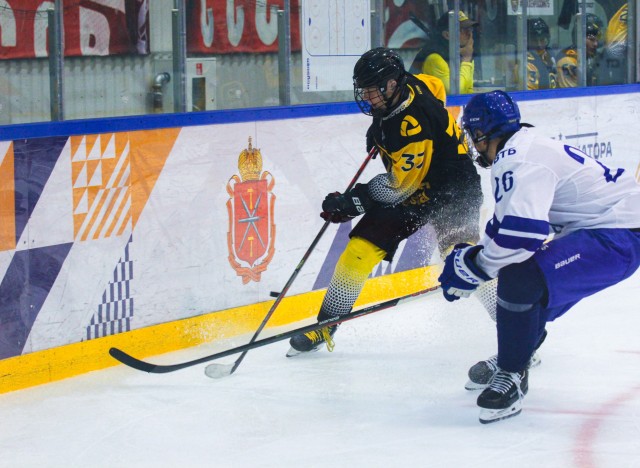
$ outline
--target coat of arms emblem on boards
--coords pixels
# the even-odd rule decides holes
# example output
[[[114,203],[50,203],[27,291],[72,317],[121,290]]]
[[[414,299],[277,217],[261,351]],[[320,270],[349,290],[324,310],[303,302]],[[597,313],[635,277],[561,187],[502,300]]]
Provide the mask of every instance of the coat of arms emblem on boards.
[[[245,285],[250,281],[260,282],[261,274],[266,270],[275,252],[274,246],[276,227],[274,220],[275,196],[272,191],[276,181],[268,171],[262,171],[262,156],[259,149],[252,146],[252,141],[249,136],[248,147],[241,152],[238,159],[238,167],[240,175],[233,175],[228,182],[226,187],[230,198],[227,202],[227,207],[229,218],[228,240],[229,262]]]

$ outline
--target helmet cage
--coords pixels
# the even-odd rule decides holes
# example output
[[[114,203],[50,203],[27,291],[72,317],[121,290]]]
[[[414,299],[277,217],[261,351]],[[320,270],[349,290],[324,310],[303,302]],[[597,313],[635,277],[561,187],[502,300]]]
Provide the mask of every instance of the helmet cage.
[[[480,152],[476,149],[475,144],[487,139],[487,135],[482,135],[476,139],[469,128],[462,128],[463,134],[464,142],[467,152],[467,154],[475,163],[484,168],[488,168],[491,164],[487,158],[486,154]]]
[[[380,47],[367,52],[359,59],[354,68],[353,82],[354,90],[354,99],[362,112],[367,115],[377,116],[384,115],[400,92],[406,80],[406,74],[403,62],[401,58],[397,53],[390,49]],[[379,90],[385,104],[384,108],[374,108],[368,100],[364,99],[365,89],[375,87]],[[388,81],[392,79],[396,80],[397,84],[396,88],[391,96],[387,98],[385,94],[387,90]]]

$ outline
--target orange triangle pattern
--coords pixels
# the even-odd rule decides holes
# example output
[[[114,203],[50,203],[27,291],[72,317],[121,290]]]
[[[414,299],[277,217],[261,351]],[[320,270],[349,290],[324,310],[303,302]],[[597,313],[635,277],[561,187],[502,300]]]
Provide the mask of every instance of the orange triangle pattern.
[[[132,204],[131,209],[132,225],[135,226],[147,202],[159,176],[180,132],[180,128],[163,129],[135,132],[129,133],[131,166],[131,198]]]
[[[13,143],[11,143],[4,158],[1,159],[0,168],[0,251],[13,250],[16,246],[15,201],[14,166],[14,160]]]
[[[99,239],[122,234],[133,230],[146,204],[180,131],[180,128],[70,137],[71,145],[72,183],[74,223],[74,235],[77,240]]]
[[[461,111],[462,110],[462,106],[447,106],[447,108],[452,115],[455,121],[456,120],[457,121]]]

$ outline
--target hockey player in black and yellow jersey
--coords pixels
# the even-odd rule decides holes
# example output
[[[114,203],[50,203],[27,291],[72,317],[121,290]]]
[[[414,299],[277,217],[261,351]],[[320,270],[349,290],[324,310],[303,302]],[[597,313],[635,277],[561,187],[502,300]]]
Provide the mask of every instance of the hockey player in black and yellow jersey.
[[[445,252],[459,242],[476,242],[479,237],[479,211],[482,201],[480,178],[469,157],[455,119],[445,107],[445,93],[442,81],[427,74],[412,75],[406,72],[401,57],[391,49],[377,48],[364,53],[354,67],[354,93],[356,102],[365,114],[373,116],[373,122],[367,134],[367,147],[377,146],[386,171],[374,177],[367,184],[358,184],[349,192],[342,194],[337,192],[327,195],[322,205],[321,217],[337,224],[364,215],[350,233],[350,239],[337,264],[317,319],[323,321],[349,313],[373,267],[383,259],[391,261],[400,242],[428,223],[432,224],[436,232],[440,252]],[[293,337],[288,356],[318,350],[325,342],[331,351],[335,326]]]
[[[527,90],[549,89],[553,89],[557,87],[556,82],[556,63],[551,48],[549,47],[550,39],[550,31],[546,22],[540,17],[536,17],[527,19],[527,45],[528,49],[527,56]],[[519,83],[519,67],[517,61],[514,67],[514,81],[517,86]]]
[[[603,21],[595,14],[587,13],[586,18],[586,56],[587,60],[586,71],[586,86],[598,85],[598,57],[597,50],[603,34]],[[577,43],[577,29],[575,23],[572,33],[573,45],[560,51],[556,61],[557,67],[557,79],[558,87],[564,88],[571,87],[577,87],[579,82],[579,69]]]

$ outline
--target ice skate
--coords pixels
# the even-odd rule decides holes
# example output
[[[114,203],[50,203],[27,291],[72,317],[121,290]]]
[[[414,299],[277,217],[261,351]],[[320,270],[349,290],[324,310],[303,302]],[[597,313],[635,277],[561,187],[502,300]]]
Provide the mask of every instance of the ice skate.
[[[322,348],[326,343],[326,346],[329,351],[333,351],[334,345],[333,337],[339,325],[334,325],[315,330],[307,333],[294,336],[290,339],[290,348],[286,355],[288,357],[293,357],[302,354],[315,352]]]
[[[512,373],[502,370],[498,368],[489,385],[479,396],[477,400],[477,405],[481,408],[479,417],[479,421],[483,424],[495,422],[518,415],[522,409],[522,403],[524,396],[528,391],[528,370]]]
[[[468,374],[469,379],[465,385],[465,390],[481,390],[487,388],[491,379],[498,369],[497,362],[497,354],[488,359],[479,362],[475,364],[469,369]],[[541,364],[541,360],[537,352],[534,352],[527,367],[529,369],[539,366]]]

